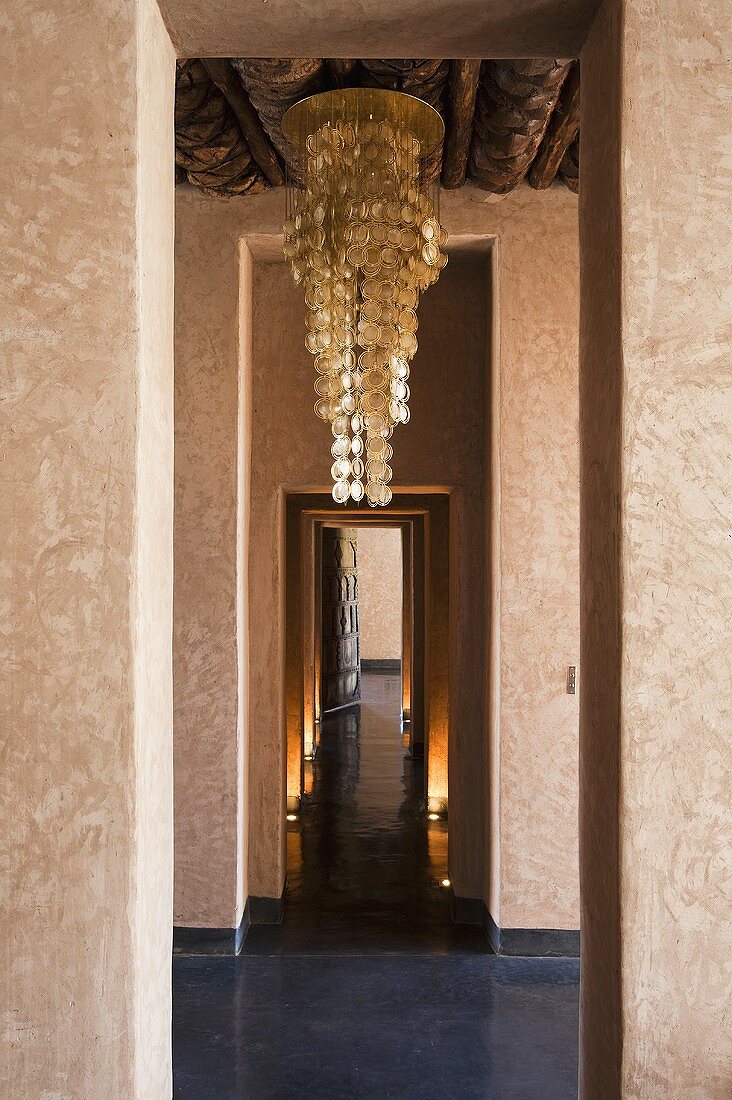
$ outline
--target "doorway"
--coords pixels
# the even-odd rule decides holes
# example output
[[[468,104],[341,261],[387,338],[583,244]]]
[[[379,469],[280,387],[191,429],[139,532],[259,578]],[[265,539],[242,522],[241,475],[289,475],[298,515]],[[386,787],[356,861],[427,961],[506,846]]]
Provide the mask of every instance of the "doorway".
[[[288,560],[288,636],[297,634],[295,608],[299,609],[301,648],[288,644],[288,678],[304,687],[313,680],[315,731],[310,742],[302,724],[297,730],[301,769],[299,797],[288,797],[286,846],[287,884],[281,924],[252,926],[243,949],[245,954],[266,952],[319,953],[487,953],[491,949],[480,926],[453,922],[448,864],[448,820],[446,799],[439,810],[430,803],[424,733],[413,730],[413,720],[430,708],[413,703],[431,680],[425,673],[429,646],[424,644],[426,609],[431,607],[424,558],[423,515],[414,512],[394,515],[378,524],[375,517],[347,516],[345,523],[336,512],[304,512],[297,496],[288,501],[288,544],[292,550],[305,548],[304,561]],[[439,682],[441,665],[437,656],[433,664]],[[302,578],[297,600],[293,577]]]
[[[403,720],[409,721],[409,685],[402,687],[403,667],[407,678],[411,675],[411,651],[411,641],[412,591],[405,592],[412,582],[403,560],[410,555],[411,529],[394,526],[339,527],[324,525],[320,530],[321,653],[320,712],[324,713],[360,701],[363,672],[387,672],[400,681]]]
[[[424,759],[424,789],[428,812],[447,815],[450,784],[457,783],[461,760],[450,753],[450,729],[454,720],[482,737],[483,728],[480,710],[465,710],[466,696],[452,691],[450,669],[464,671],[475,659],[475,652],[466,646],[456,616],[458,572],[472,564],[454,545],[456,533],[455,506],[450,492],[400,493],[397,507],[385,517],[360,509],[334,509],[331,498],[324,494],[290,493],[286,503],[286,601],[281,613],[285,647],[285,684],[286,812],[297,813],[304,795],[305,763],[317,750],[321,719],[322,541],[320,532],[323,527],[397,528],[402,539],[401,706],[410,753]],[[456,805],[451,824],[450,877],[453,882],[483,831],[472,826],[471,810],[487,815],[487,795],[483,786],[472,805],[465,800]],[[285,887],[286,855],[283,835],[280,891]]]

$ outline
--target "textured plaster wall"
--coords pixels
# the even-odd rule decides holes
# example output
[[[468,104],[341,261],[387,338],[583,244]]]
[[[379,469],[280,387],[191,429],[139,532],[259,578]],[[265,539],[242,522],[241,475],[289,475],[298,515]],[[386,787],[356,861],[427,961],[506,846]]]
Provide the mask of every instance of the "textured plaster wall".
[[[238,809],[240,717],[237,636],[237,578],[238,574],[237,501],[239,478],[239,241],[224,234],[193,233],[176,219],[175,454],[175,564],[173,664],[174,674],[175,890],[174,917],[176,925],[232,927],[238,924],[237,885],[242,852]],[[185,277],[188,272],[205,272],[203,279]]]
[[[250,6],[228,0],[164,0],[161,6],[179,56],[313,57],[572,57],[580,49],[598,0],[490,0],[463,0],[458,9],[435,0],[395,0],[386,7],[381,0],[360,0],[357,6],[347,0],[322,0],[316,10],[310,0],[269,0],[266,7]]]
[[[171,148],[174,57],[154,4],[98,3],[93,11],[61,12],[44,3],[10,1],[0,16],[4,61],[0,241],[5,266],[2,302],[3,399],[0,408],[0,454],[3,466],[0,703],[2,707],[2,871],[3,1063],[0,1075],[3,1096],[85,1100],[109,1097],[157,1098],[171,1095],[170,1032],[171,819],[172,439],[172,347],[173,181]]]
[[[360,646],[361,659],[400,659],[402,646],[402,534],[399,528],[360,528],[358,532],[359,608]]]
[[[171,1028],[171,990],[169,960],[172,947],[173,872],[173,719],[172,640],[173,618],[173,460],[174,178],[172,169],[175,57],[155,0],[138,2],[137,60],[138,180],[137,205],[138,355],[137,432],[135,544],[136,559],[134,643],[135,659],[135,863],[133,869],[135,896],[133,964],[135,1017],[135,1098],[167,1097],[172,1091],[170,1042]]]
[[[729,234],[729,124],[732,90],[728,61],[729,7],[718,0],[693,5],[671,0],[606,4],[583,56],[583,160],[582,237],[584,262],[582,322],[583,496],[583,652],[582,765],[585,784],[582,811],[583,920],[582,1096],[620,1095],[645,1100],[675,1096],[714,1100],[729,1096],[732,1070],[729,1018],[730,900],[724,873],[730,850],[730,623],[732,559],[729,536],[729,429],[732,411]]]
[[[578,663],[578,481],[577,406],[578,272],[576,198],[560,187],[540,195],[525,189],[496,204],[470,188],[443,196],[442,217],[458,247],[444,279],[423,299],[412,401],[413,419],[395,446],[395,484],[463,486],[453,518],[463,561],[482,561],[485,538],[492,539],[500,573],[476,578],[467,566],[452,596],[468,659],[452,659],[462,685],[457,694],[450,797],[461,807],[473,838],[489,834],[485,808],[491,790],[491,858],[476,865],[467,850],[450,875],[468,896],[484,895],[496,920],[513,927],[578,927],[577,748],[578,698],[565,695],[566,665]],[[232,451],[229,395],[236,389],[237,329],[231,322],[237,280],[236,241],[245,237],[254,258],[253,348],[240,354],[253,371],[251,403],[255,436],[251,469],[252,542],[249,632],[253,639],[249,713],[252,758],[270,762],[250,770],[250,813],[269,815],[252,829],[252,844],[266,847],[250,858],[251,893],[277,892],[281,886],[283,835],[278,813],[284,779],[282,691],[274,674],[282,665],[282,503],[278,490],[328,488],[323,428],[312,415],[312,366],[304,349],[302,299],[277,258],[282,205],[279,193],[218,202],[179,187],[176,345],[189,375],[190,401],[177,394],[177,523],[216,533],[219,567],[212,560],[202,602],[235,608],[236,575],[225,547],[237,503],[213,485],[219,457]],[[177,914],[182,923],[211,896],[209,881],[232,883],[230,857],[237,844],[237,822],[217,793],[227,791],[233,770],[216,786],[216,770],[204,764],[235,752],[235,722],[224,713],[213,729],[202,701],[228,682],[229,618],[211,614],[205,633],[183,621],[176,624],[177,646],[189,636],[195,648],[187,657],[189,714],[176,727],[176,826],[188,839],[190,909]],[[493,281],[459,276],[461,251],[463,270],[487,260],[468,257],[480,243],[493,242]],[[490,314],[489,293],[501,307],[491,342],[498,369],[489,381],[483,326]],[[490,663],[497,688],[490,730],[477,718]],[[485,582],[493,593],[494,652],[489,655],[487,617],[479,613]],[[478,380],[457,341],[481,339],[481,372]],[[497,470],[492,483],[492,516],[484,515],[488,452]],[[192,567],[179,541],[176,545],[176,581]],[[187,469],[186,434],[196,439],[201,459]],[[209,923],[229,924],[228,910],[217,909]],[[186,519],[187,499],[201,511]],[[176,591],[176,613],[188,614]],[[490,387],[495,415],[487,418]],[[459,394],[448,417],[443,410]]]
[[[524,193],[513,205],[500,204],[498,234],[499,372],[495,397],[498,413],[493,423],[498,466],[497,569],[499,679],[500,779],[500,895],[497,922],[506,927],[579,927],[578,841],[578,695],[566,695],[566,666],[579,664],[579,519],[578,368],[579,275],[576,199],[557,189],[539,196]]]

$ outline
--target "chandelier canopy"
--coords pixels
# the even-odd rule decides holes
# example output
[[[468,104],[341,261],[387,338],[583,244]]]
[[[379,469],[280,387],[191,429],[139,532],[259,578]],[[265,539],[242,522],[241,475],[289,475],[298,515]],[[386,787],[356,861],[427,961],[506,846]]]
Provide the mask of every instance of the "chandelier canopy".
[[[447,234],[439,223],[439,148],[445,128],[439,113],[422,101],[403,93],[371,88],[351,88],[319,94],[297,103],[284,115],[283,130],[299,155],[287,184],[287,211],[284,226],[284,250],[297,284],[304,283],[308,334],[305,342],[316,363],[316,414],[332,426],[332,495],[337,504],[366,499],[371,506],[387,505],[391,499],[391,437],[395,426],[409,422],[409,363],[417,349],[417,311],[420,293],[435,282],[446,263]]]

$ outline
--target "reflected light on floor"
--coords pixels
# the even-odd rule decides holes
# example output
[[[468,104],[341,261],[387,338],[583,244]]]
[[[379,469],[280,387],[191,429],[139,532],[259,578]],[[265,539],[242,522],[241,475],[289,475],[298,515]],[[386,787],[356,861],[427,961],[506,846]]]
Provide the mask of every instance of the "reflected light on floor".
[[[447,821],[441,814],[428,813],[429,826],[425,830],[427,842],[428,858],[430,877],[434,887],[438,882],[442,887],[446,880],[446,874],[448,866],[448,830]]]

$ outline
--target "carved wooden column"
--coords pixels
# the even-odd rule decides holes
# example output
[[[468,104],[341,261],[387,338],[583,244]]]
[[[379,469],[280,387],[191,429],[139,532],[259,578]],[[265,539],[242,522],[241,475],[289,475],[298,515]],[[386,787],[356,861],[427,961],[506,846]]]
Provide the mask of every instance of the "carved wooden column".
[[[352,528],[339,528],[323,527],[322,543],[322,710],[326,711],[360,701],[360,651],[358,609],[357,531]]]

